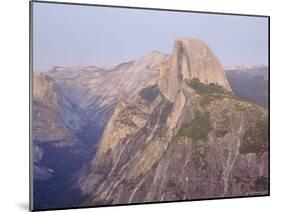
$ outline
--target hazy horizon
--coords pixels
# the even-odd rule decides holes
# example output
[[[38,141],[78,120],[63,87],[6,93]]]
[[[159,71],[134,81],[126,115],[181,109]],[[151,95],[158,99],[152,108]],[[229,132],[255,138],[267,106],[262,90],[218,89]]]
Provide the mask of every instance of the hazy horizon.
[[[174,40],[178,38],[185,38],[194,37],[202,40],[206,42],[221,61],[224,67],[234,66],[244,64],[259,64],[268,65],[268,18],[260,17],[239,16],[211,14],[176,12],[131,9],[74,5],[57,4],[43,3],[35,2],[33,10],[33,62],[34,70],[46,71],[50,69],[54,66],[64,66],[68,67],[96,65],[109,67],[117,65],[123,62],[134,60],[152,51],[156,50],[169,55],[172,51]]]

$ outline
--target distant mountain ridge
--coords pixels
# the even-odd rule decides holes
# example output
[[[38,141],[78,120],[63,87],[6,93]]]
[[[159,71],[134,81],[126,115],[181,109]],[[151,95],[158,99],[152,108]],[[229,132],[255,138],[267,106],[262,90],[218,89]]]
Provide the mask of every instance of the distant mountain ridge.
[[[70,69],[61,70],[54,69],[45,73],[57,81],[56,82],[62,87],[64,93],[74,102],[88,111],[90,117],[96,120],[99,120],[102,126],[108,120],[115,105],[121,99],[125,99],[128,101],[132,100],[135,95],[143,88],[150,85],[155,84],[158,73],[158,67],[161,61],[167,56],[159,52],[154,51],[135,61],[123,63],[109,70],[105,70],[100,68],[89,69],[88,67],[84,67],[77,69]]]
[[[269,71],[267,66],[260,65],[258,66],[247,66],[247,69],[244,67],[239,66],[230,70],[226,70],[226,75],[234,93],[237,96],[253,102],[257,104],[261,105],[265,107],[268,107],[268,94],[269,80],[268,82]]]
[[[216,83],[224,87],[228,90],[231,90],[227,80],[226,80],[222,66],[216,57],[208,47],[201,41],[197,39],[179,39],[175,41],[173,55],[168,55],[154,51],[134,61],[122,63],[113,68],[108,70],[94,66],[79,67],[69,68],[57,67],[45,73],[55,80],[61,87],[66,96],[81,107],[88,111],[88,116],[100,122],[102,127],[107,122],[111,115],[114,108],[119,100],[123,99],[130,102],[145,87],[159,83],[166,81],[162,76],[167,76],[164,72],[170,71],[165,70],[165,62],[170,63],[169,67],[174,68],[178,67],[180,69],[179,76],[184,79],[190,79],[197,78],[203,82],[208,83]],[[206,61],[201,63],[193,64],[193,60]],[[160,89],[167,89],[159,85]],[[170,78],[176,77],[178,76],[169,76]],[[157,78],[160,72],[160,79]],[[192,60],[187,60],[188,56]],[[189,41],[192,44],[188,45]],[[197,54],[192,53],[197,51]],[[187,63],[185,61],[192,61]]]
[[[257,70],[265,68],[267,68],[267,66],[262,64],[257,65],[253,64],[255,65],[246,64],[242,64],[240,65],[229,67],[225,67],[225,69],[224,67],[225,71],[247,71],[251,72]]]

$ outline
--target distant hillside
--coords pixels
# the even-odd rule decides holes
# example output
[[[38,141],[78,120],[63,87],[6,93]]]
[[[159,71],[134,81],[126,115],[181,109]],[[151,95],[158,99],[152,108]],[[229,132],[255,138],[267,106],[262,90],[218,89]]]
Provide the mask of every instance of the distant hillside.
[[[244,69],[236,69],[226,70],[226,75],[227,77],[231,87],[235,95],[244,99],[248,100],[265,107],[268,107],[268,67],[264,66],[259,66],[257,67],[255,66],[250,68]]]

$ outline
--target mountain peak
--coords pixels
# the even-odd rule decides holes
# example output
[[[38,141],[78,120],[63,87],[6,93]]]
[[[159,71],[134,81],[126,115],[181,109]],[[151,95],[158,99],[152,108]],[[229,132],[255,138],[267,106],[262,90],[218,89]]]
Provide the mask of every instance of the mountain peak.
[[[178,68],[183,79],[191,79],[198,78],[201,82],[209,84],[210,83],[215,83],[220,85],[231,92],[231,89],[227,80],[224,73],[223,67],[218,58],[208,46],[206,43],[201,40],[194,38],[188,38],[186,39],[177,39],[174,44],[173,54],[172,56],[174,61],[173,62],[174,68]]]
[[[158,82],[160,89],[165,97],[172,101],[173,101],[178,91],[178,86],[181,81],[186,80],[197,79],[202,82],[207,84],[212,83],[218,84],[226,89],[226,90],[231,91],[231,89],[227,79],[225,75],[223,67],[219,60],[208,46],[202,41],[198,39],[194,38],[189,38],[185,39],[176,39],[174,43],[173,51],[169,59],[163,62],[160,68],[160,78]]]
[[[134,62],[138,64],[143,63],[146,65],[147,64],[159,64],[167,55],[155,50],[154,50],[150,52],[144,55],[144,56]]]
[[[192,38],[179,38],[175,39],[174,43],[181,42],[181,43],[185,43],[186,45],[191,44],[196,45],[194,44],[202,45],[206,45],[204,41],[200,40],[201,39],[190,37]]]

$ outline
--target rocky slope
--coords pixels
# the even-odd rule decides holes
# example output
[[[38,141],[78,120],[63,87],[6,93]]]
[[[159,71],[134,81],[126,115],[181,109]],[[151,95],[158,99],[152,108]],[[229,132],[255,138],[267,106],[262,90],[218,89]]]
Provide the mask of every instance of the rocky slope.
[[[73,103],[66,98],[62,92],[59,85],[51,78],[44,73],[34,72],[33,77],[33,94],[32,117],[32,125],[33,129],[32,134],[33,147],[34,179],[42,180],[46,180],[50,178],[54,175],[54,171],[52,165],[44,162],[47,157],[53,157],[46,160],[51,161],[55,158],[53,153],[55,153],[57,148],[61,148],[66,150],[67,152],[69,148],[74,148],[79,149],[85,144],[76,136],[81,130],[83,125],[87,125],[87,120],[80,109]]]
[[[221,65],[216,57],[204,43],[195,39],[176,40],[172,55],[164,58],[160,65],[159,79],[156,83],[141,90],[133,101],[119,101],[103,133],[97,153],[89,165],[83,168],[78,179],[77,185],[83,194],[89,195],[83,204],[87,205],[122,204],[141,202],[165,201],[235,196],[260,195],[268,193],[267,182],[268,178],[267,161],[267,111],[261,107],[241,100],[233,96]]]
[[[33,109],[32,107],[33,115],[33,140],[37,142],[53,142],[54,145],[73,145],[78,142],[78,141],[74,133],[80,131],[83,124],[85,124],[85,118],[82,114],[78,107],[67,99],[63,94],[58,84],[52,79],[43,73],[35,72],[33,78]]]
[[[88,112],[89,117],[93,120],[100,123],[100,125],[104,125],[108,120],[115,106],[120,99],[126,99],[126,101],[131,101],[142,88],[152,85],[156,82],[159,70],[159,65],[163,59],[168,56],[156,51],[154,51],[137,60],[121,64],[111,69],[107,70],[93,66],[85,67],[70,68],[56,67],[52,70],[46,73],[49,76],[56,80],[68,98]]]
[[[34,179],[33,183],[34,199],[34,207],[38,209],[43,209],[61,207],[74,207],[80,204],[81,194],[73,188],[71,179],[76,171],[82,167],[84,163],[88,162],[91,155],[95,154],[97,144],[105,122],[109,119],[111,113],[120,98],[130,101],[140,89],[156,82],[156,77],[158,74],[157,65],[166,55],[160,53],[155,51],[138,60],[122,64],[110,70],[105,70],[94,66],[70,68],[56,67],[52,71],[42,73],[34,72],[33,81],[33,115],[32,119],[33,125],[33,175]],[[63,203],[61,201],[61,196],[65,197]]]
[[[72,68],[56,67],[46,73],[49,76],[56,80],[67,97],[72,101],[87,111],[89,117],[94,120],[99,122],[103,126],[109,119],[118,101],[122,99],[131,102],[138,93],[144,88],[157,83],[160,89],[167,99],[172,100],[170,96],[177,92],[177,81],[197,78],[201,81],[207,83],[216,83],[231,91],[231,89],[225,77],[223,68],[217,57],[213,53],[211,49],[203,42],[197,39],[179,39],[175,41],[172,55],[166,55],[156,51],[150,53],[137,60],[121,64],[111,69],[106,69],[93,66]],[[179,69],[179,74],[177,77],[174,72],[168,71],[171,70]],[[167,83],[168,79],[172,83]],[[192,61],[201,61],[195,63]]]
[[[79,169],[93,151],[89,149],[79,135],[86,124],[87,126],[89,122],[81,109],[67,98],[58,84],[51,78],[44,73],[33,72],[33,93],[32,116],[32,127],[33,167],[33,207],[37,209],[44,209],[58,207],[73,207],[79,203],[79,195],[73,195],[73,191],[70,182],[73,173]],[[64,196],[64,203],[61,202],[61,196]]]

